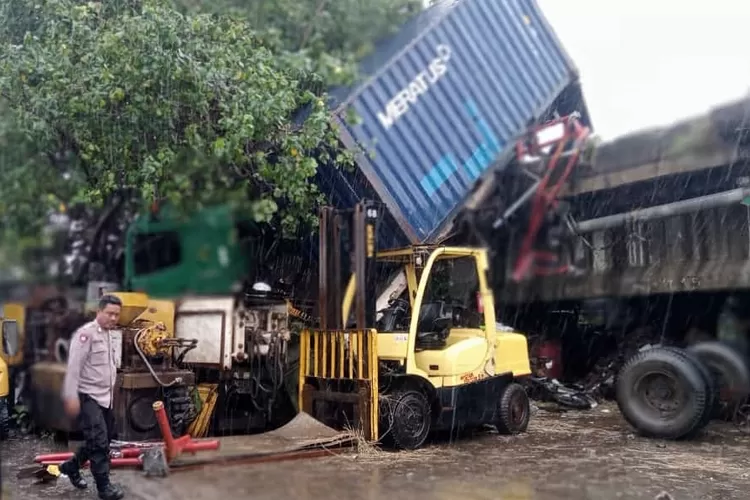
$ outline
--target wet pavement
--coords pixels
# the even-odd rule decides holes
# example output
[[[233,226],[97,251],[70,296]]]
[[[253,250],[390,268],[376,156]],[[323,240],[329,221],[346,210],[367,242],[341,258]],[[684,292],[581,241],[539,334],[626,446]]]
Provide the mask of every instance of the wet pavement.
[[[357,500],[430,498],[434,500],[478,500],[482,499],[533,500],[656,499],[663,493],[660,500],[716,500],[747,499],[750,491],[750,437],[729,424],[713,422],[701,437],[689,442],[666,442],[636,437],[610,404],[589,411],[561,413],[541,410],[534,417],[527,434],[516,437],[506,437],[491,433],[433,444],[419,451],[392,453],[366,447],[354,453],[302,461],[280,462],[256,465],[216,466],[194,471],[175,472],[166,479],[146,479],[137,471],[115,470],[114,480],[126,487],[129,499],[209,499],[250,496],[255,499],[301,499],[342,498]],[[26,438],[3,442],[3,499],[74,499],[95,498],[94,492],[77,492],[64,478],[55,484],[42,485],[15,478],[19,466],[29,464],[35,454],[54,450],[53,442]]]

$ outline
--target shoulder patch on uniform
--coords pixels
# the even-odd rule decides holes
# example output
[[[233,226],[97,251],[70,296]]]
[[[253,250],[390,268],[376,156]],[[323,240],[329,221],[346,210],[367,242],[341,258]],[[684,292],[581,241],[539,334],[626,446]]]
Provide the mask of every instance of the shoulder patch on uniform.
[[[79,337],[80,341],[82,342],[86,342],[88,340],[88,336],[85,334],[81,334]]]

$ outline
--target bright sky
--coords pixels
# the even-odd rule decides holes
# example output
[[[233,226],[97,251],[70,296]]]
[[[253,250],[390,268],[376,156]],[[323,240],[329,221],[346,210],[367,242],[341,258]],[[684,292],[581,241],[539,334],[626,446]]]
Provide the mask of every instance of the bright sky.
[[[740,0],[537,0],[547,18],[578,67],[595,130],[605,140],[631,131],[657,125],[666,125],[676,120],[704,112],[713,106],[750,93],[750,54],[748,40],[750,25],[750,0]]]

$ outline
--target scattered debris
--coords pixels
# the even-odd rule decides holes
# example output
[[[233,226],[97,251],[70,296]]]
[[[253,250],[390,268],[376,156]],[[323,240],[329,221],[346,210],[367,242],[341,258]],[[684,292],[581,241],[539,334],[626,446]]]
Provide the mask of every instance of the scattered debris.
[[[656,340],[654,331],[649,328],[640,328],[625,335],[620,338],[616,348],[609,354],[599,359],[589,374],[580,382],[586,393],[599,400],[615,400],[615,394],[614,387],[617,374],[626,361],[638,352],[660,345]]]
[[[615,383],[617,374],[627,360],[638,352],[660,346],[658,336],[652,328],[644,327],[631,331],[626,334],[617,336],[616,346],[598,359],[588,374],[576,383],[563,383],[552,377],[548,376],[549,360],[543,357],[539,358],[532,358],[534,376],[531,380],[529,386],[529,394],[532,399],[544,402],[553,402],[568,409],[588,410],[596,407],[599,402],[615,399]]]
[[[61,474],[57,465],[46,465],[37,464],[19,469],[17,475],[17,479],[24,479],[31,478],[36,479],[38,483],[48,483],[56,480]]]
[[[538,401],[549,402],[554,402],[564,407],[581,410],[588,410],[594,408],[598,405],[597,401],[592,397],[581,387],[564,385],[555,379],[550,379],[542,377],[531,377],[528,391],[531,398]]]
[[[142,461],[142,466],[146,477],[166,477],[169,473],[169,467],[163,447],[146,448],[140,457]]]

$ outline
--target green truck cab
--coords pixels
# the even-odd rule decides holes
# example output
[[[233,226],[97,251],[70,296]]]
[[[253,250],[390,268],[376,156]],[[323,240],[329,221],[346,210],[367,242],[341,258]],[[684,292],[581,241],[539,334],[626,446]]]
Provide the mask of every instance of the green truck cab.
[[[244,251],[240,236],[240,224],[229,206],[219,206],[204,209],[188,217],[180,216],[168,208],[161,209],[157,215],[145,214],[138,217],[127,230],[125,247],[124,286],[128,290],[145,292],[154,297],[174,297],[187,294],[204,295],[222,295],[238,290],[249,269],[249,253]]]

